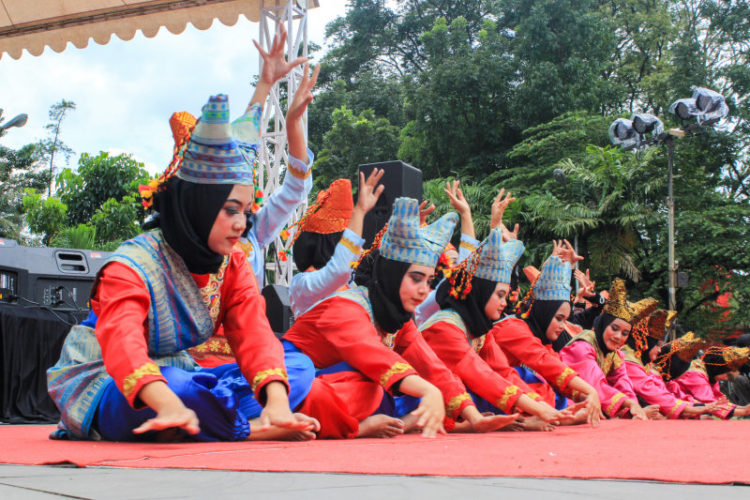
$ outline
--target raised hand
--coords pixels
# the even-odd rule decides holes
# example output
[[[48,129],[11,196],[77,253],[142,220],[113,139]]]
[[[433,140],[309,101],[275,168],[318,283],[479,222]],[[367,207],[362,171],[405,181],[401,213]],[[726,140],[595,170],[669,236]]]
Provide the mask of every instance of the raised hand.
[[[264,62],[260,78],[260,82],[270,86],[274,85],[277,81],[286,75],[296,66],[307,62],[309,60],[305,57],[299,57],[288,63],[284,54],[284,48],[287,38],[287,31],[281,23],[279,29],[275,35],[269,52],[264,51],[258,42],[254,40],[253,42]]]
[[[568,261],[573,267],[577,261],[583,260],[583,257],[579,256],[575,251],[575,250],[568,240],[563,240],[561,241],[553,241],[554,244],[552,256],[556,256],[560,257],[564,261]]]
[[[448,181],[446,183],[445,191],[448,196],[451,206],[458,212],[461,217],[468,215],[471,215],[471,209],[469,204],[465,198],[459,186],[461,181],[455,179],[452,183]]]
[[[293,123],[299,121],[306,110],[309,104],[313,99],[312,90],[317,80],[320,69],[320,65],[316,66],[311,77],[309,77],[309,66],[306,62],[303,73],[303,77],[297,90],[294,94],[293,100],[287,111],[286,118],[287,124]]]
[[[501,188],[498,194],[493,201],[491,208],[491,215],[490,230],[501,226],[504,212],[510,203],[516,200],[509,191],[506,195],[505,188]],[[517,224],[515,231],[517,235]]]
[[[586,297],[591,297],[596,294],[595,287],[596,282],[591,280],[590,275],[590,271],[588,268],[585,273],[578,269],[574,270],[574,275],[579,284],[582,295]]]
[[[420,203],[419,207],[420,221],[420,225],[425,225],[428,217],[436,208],[434,204],[427,204],[429,203],[426,199]]]
[[[515,225],[513,231],[508,230],[506,226],[502,222],[500,225],[502,236],[502,241],[505,242],[518,239],[519,225],[517,222]]]
[[[370,211],[375,205],[378,199],[386,187],[383,185],[378,185],[378,183],[384,174],[384,169],[379,169],[375,168],[366,179],[363,172],[359,173],[360,178],[358,199],[355,209],[361,210],[363,215]]]

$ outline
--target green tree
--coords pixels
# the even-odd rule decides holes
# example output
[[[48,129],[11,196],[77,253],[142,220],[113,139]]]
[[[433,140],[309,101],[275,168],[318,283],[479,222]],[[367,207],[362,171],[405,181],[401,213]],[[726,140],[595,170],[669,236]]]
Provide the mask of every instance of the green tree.
[[[334,126],[325,136],[322,149],[315,163],[316,186],[320,189],[327,187],[335,178],[347,177],[351,179],[356,187],[358,181],[356,177],[358,164],[392,160],[396,159],[399,143],[397,127],[392,126],[385,118],[376,118],[371,110],[366,110],[357,116],[349,108],[343,107],[333,113]]]
[[[80,156],[77,172],[67,169],[63,170],[58,177],[58,194],[60,198],[68,207],[68,225],[73,226],[91,221],[94,214],[99,209],[111,198],[117,201],[122,201],[124,197],[136,195],[139,184],[146,184],[150,178],[148,172],[143,168],[143,164],[124,154],[112,156],[105,152],[100,152],[96,157],[85,153]],[[141,222],[144,215],[142,209],[138,208],[136,222]]]
[[[29,144],[17,150],[0,146],[0,236],[17,240],[22,239],[21,234],[24,219],[23,200],[25,189],[32,189],[40,191],[46,189],[49,183],[49,174],[42,163],[43,159],[43,153],[39,144]]]
[[[51,197],[44,199],[32,189],[28,189],[25,193],[22,203],[24,211],[26,214],[26,221],[32,233],[41,234],[43,235],[42,241],[44,245],[48,245],[50,241],[64,226],[66,218],[67,206],[55,197]]]
[[[120,202],[111,197],[103,205],[92,217],[92,224],[95,229],[96,241],[100,244],[112,246],[117,246],[123,241],[131,238],[140,233],[140,226],[138,222],[138,202],[135,196],[125,196]]]
[[[52,184],[51,179],[55,176],[54,159],[56,152],[62,153],[68,160],[73,151],[60,140],[61,125],[69,111],[75,110],[76,106],[74,102],[63,99],[61,101],[51,106],[49,112],[49,122],[45,127],[49,132],[51,137],[41,142],[49,162],[49,172],[50,182],[48,188],[48,196],[52,196]]]

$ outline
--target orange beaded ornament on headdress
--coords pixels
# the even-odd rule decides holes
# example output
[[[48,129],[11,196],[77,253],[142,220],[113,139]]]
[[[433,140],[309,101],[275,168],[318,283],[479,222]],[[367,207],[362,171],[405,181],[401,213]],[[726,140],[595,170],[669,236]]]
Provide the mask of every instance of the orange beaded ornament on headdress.
[[[172,131],[174,142],[173,156],[169,165],[163,174],[158,178],[151,181],[146,185],[139,186],[139,192],[141,196],[143,205],[146,209],[153,207],[153,196],[171,177],[175,175],[181,164],[189,141],[193,131],[197,123],[197,119],[190,113],[184,111],[182,112],[175,112],[170,118],[170,126]]]
[[[465,299],[472,289],[471,283],[475,272],[479,263],[481,254],[486,241],[485,239],[463,262],[451,269],[451,274],[448,279],[451,286],[450,294],[454,299],[461,300]]]
[[[685,364],[689,364],[695,357],[698,352],[706,346],[706,341],[700,338],[696,338],[693,332],[688,333],[663,346],[661,353],[657,358],[654,363],[665,379],[668,380],[672,377],[671,363],[675,357]]]
[[[702,360],[705,365],[727,366],[728,371],[735,371],[742,367],[750,358],[750,348],[746,347],[742,348],[727,346],[715,345],[708,348],[703,355]],[[717,359],[722,361],[712,361]]]

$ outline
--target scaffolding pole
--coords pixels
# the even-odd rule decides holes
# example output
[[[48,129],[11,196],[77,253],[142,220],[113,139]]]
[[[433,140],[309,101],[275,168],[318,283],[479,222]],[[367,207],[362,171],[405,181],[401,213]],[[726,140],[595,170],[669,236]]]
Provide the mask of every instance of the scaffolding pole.
[[[260,172],[260,183],[266,196],[280,187],[289,160],[284,119],[286,110],[281,106],[285,92],[287,103],[291,102],[303,76],[303,68],[298,66],[272,87],[260,123],[261,137],[260,160],[263,166]],[[286,50],[287,60],[292,60],[299,56],[308,57],[308,4],[308,0],[261,0],[261,6],[259,26],[259,41],[264,50],[269,51],[278,25],[285,23],[287,34]],[[273,277],[267,282],[287,286],[292,278],[293,266],[292,259],[281,260],[278,252],[286,250],[289,241],[285,242],[277,237],[271,247],[263,249],[265,253],[266,272],[273,272]],[[302,216],[307,206],[306,199],[299,207],[288,222],[289,227]],[[307,111],[303,117],[303,130],[307,138]],[[261,57],[259,71],[261,75],[263,62]]]

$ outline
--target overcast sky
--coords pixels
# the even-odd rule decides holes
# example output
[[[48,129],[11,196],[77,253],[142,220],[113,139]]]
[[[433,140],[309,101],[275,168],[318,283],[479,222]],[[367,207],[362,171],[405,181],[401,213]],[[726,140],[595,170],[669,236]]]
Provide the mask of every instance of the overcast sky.
[[[258,72],[258,56],[252,40],[258,38],[258,26],[241,15],[236,25],[228,27],[215,20],[210,30],[200,31],[190,25],[178,36],[162,28],[155,38],[146,39],[139,31],[131,41],[123,41],[114,35],[108,45],[98,45],[91,39],[87,48],[79,49],[71,44],[59,55],[47,47],[41,56],[35,57],[25,51],[18,61],[5,54],[0,61],[0,104],[6,121],[21,112],[30,116],[26,127],[9,129],[1,141],[4,146],[15,148],[45,138],[49,107],[63,99],[75,101],[76,107],[63,122],[61,139],[75,152],[68,165],[75,168],[80,153],[96,154],[101,151],[130,153],[155,174],[163,171],[171,158],[172,140],[168,120],[173,112],[185,110],[197,116],[210,94],[228,93],[233,117],[240,116],[252,94],[251,81]],[[309,12],[309,39],[323,46],[326,24],[343,13],[345,2],[336,0],[321,2],[323,6]],[[57,169],[65,167],[64,160],[56,161]]]

